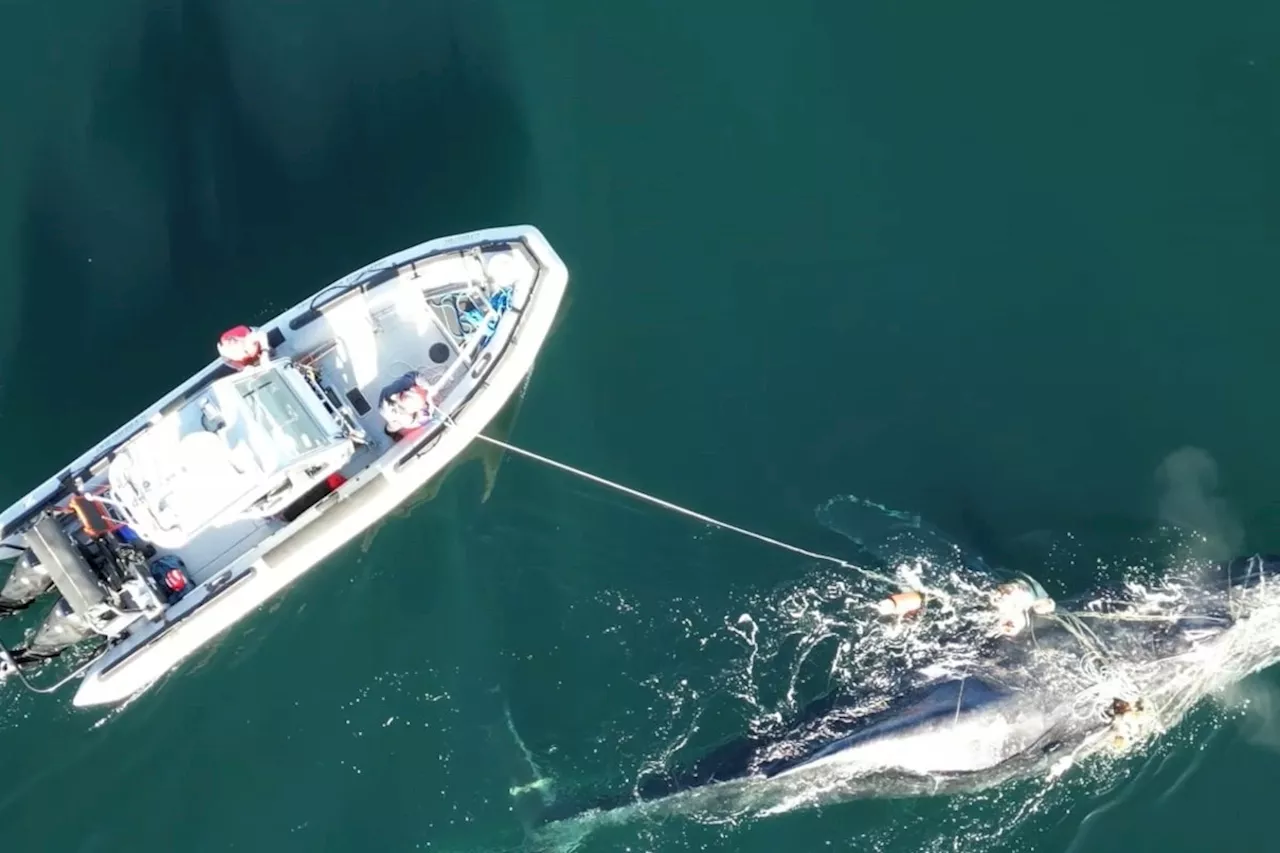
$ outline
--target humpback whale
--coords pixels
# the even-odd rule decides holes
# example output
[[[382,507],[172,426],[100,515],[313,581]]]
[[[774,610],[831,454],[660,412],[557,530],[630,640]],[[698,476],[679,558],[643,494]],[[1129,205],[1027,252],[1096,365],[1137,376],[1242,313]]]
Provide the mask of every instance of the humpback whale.
[[[944,655],[901,674],[898,696],[884,706],[868,708],[856,684],[811,702],[782,725],[766,733],[740,737],[716,747],[693,762],[643,779],[627,792],[545,805],[539,824],[618,810],[646,813],[668,804],[674,810],[742,813],[753,810],[774,789],[773,801],[802,799],[818,790],[822,800],[930,795],[980,790],[1017,778],[1058,776],[1084,757],[1101,752],[1124,752],[1170,727],[1206,695],[1280,660],[1280,555],[1252,555],[1212,565],[1158,593],[1136,586],[1107,588],[1073,599],[1053,601],[1030,579],[998,587],[983,606],[970,607],[964,619],[950,621],[950,647],[971,652],[953,659]],[[928,602],[920,611],[897,617],[908,631],[931,618]]]

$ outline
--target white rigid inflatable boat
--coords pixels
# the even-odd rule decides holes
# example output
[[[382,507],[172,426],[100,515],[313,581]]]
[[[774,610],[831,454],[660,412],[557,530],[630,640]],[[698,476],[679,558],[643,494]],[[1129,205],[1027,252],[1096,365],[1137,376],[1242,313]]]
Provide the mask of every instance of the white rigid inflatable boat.
[[[218,359],[0,515],[0,558],[14,561],[0,595],[0,617],[19,612],[43,597],[57,598],[51,612],[17,649],[0,648],[0,677],[16,677],[33,690],[46,693],[82,676],[74,705],[113,704],[134,696],[409,497],[460,455],[521,387],[556,317],[568,280],[567,268],[536,227],[488,229],[430,241],[381,259],[338,280],[254,331],[250,337],[265,344],[254,358]],[[37,687],[31,674],[45,661],[69,649],[91,648],[89,659],[55,685]]]

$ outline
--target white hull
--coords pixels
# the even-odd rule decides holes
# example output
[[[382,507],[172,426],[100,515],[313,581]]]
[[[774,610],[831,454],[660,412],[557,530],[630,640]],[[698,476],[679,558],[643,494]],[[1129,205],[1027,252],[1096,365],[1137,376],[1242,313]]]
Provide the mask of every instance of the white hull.
[[[527,285],[517,284],[511,314],[473,365],[464,365],[476,387],[457,390],[457,402],[440,407],[449,413],[444,425],[422,441],[404,440],[378,448],[376,460],[351,467],[346,483],[287,523],[272,528],[240,522],[251,545],[222,563],[209,559],[210,571],[195,575],[199,585],[158,620],[143,621],[122,640],[115,641],[89,668],[73,700],[77,707],[121,702],[149,686],[418,491],[466,449],[519,390],[553,324],[568,280],[567,269],[539,231],[528,226],[484,230],[428,242],[372,263],[324,289],[347,287],[371,270],[382,270],[478,244],[517,242],[535,269]],[[312,306],[325,290],[262,326],[284,329],[317,313]],[[347,321],[339,317],[356,309],[327,311],[327,324],[341,341]],[[116,434],[128,434],[165,407],[167,397]],[[336,363],[343,372],[360,372],[359,357],[345,357]],[[88,462],[120,440],[114,436],[77,462]],[[0,517],[7,529],[24,509],[23,501]],[[27,506],[38,504],[54,479],[29,495]],[[350,352],[359,350],[359,341],[344,340]],[[365,300],[363,288],[355,300]]]

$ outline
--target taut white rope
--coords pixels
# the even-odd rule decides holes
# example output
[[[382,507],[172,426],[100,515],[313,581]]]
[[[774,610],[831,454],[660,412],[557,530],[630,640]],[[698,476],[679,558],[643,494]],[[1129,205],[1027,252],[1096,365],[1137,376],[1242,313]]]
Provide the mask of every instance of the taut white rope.
[[[808,550],[714,518],[654,496],[494,438],[480,434],[477,438],[490,444],[642,500],[697,520],[795,553],[813,559],[824,561],[856,571],[868,577],[895,587],[901,586],[899,581],[833,556]]]

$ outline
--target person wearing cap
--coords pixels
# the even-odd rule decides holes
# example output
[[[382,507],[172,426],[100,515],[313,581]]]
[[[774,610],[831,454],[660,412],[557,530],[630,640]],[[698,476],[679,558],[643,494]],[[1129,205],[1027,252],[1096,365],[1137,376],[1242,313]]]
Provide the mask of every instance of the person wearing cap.
[[[379,412],[386,422],[385,432],[397,440],[404,432],[424,425],[430,420],[434,405],[433,393],[426,381],[419,373],[413,373],[409,384],[401,390],[386,394],[379,406]]]
[[[218,342],[218,352],[223,359],[238,371],[257,364],[269,354],[269,345],[265,333],[255,327],[239,325],[223,333]]]

